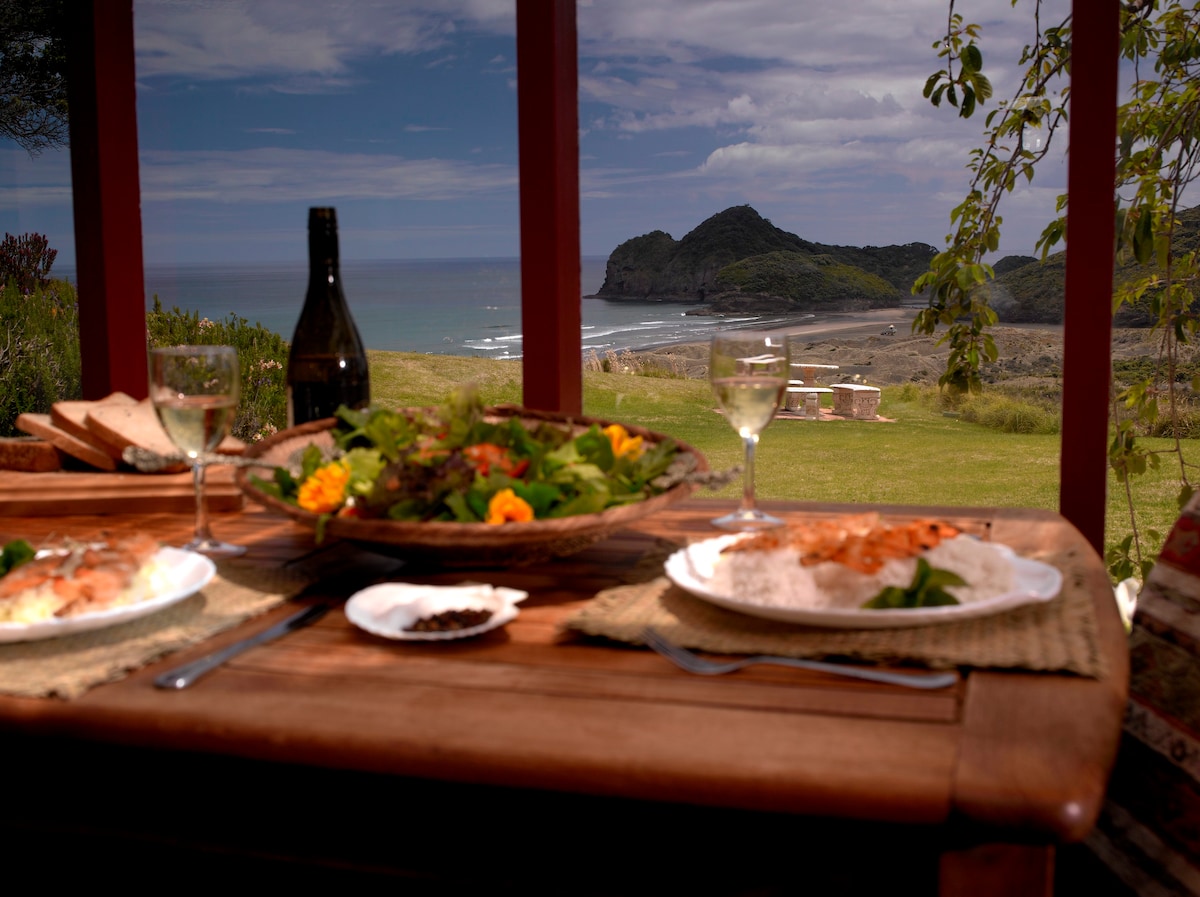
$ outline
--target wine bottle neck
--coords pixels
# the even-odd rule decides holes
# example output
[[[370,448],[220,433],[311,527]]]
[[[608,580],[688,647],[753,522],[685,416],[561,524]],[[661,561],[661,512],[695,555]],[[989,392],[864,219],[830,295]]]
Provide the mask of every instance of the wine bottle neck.
[[[336,217],[333,209],[325,208],[315,208],[310,210],[308,233],[310,268],[314,276],[320,268],[326,273],[337,274],[339,259],[338,238]]]

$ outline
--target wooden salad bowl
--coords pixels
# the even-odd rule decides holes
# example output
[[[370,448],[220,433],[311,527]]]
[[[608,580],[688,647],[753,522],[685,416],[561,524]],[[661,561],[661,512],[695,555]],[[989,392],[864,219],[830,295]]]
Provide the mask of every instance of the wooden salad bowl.
[[[400,521],[333,516],[326,521],[323,537],[345,539],[374,551],[443,566],[462,567],[485,567],[521,565],[573,554],[633,522],[654,513],[688,496],[695,486],[686,480],[649,499],[607,509],[599,513],[503,524]],[[244,456],[284,467],[311,443],[328,450],[334,446],[332,431],[337,419],[329,418],[283,430],[248,447]],[[559,424],[577,434],[596,424],[605,427],[615,422],[589,417],[531,410],[503,404],[486,409],[487,420],[497,421],[516,416],[533,427],[541,422]],[[319,515],[269,495],[254,485],[243,467],[236,474],[236,482],[248,497],[271,509],[290,516],[300,524],[316,529]],[[692,446],[675,439],[679,451],[694,456],[696,473],[710,470],[706,458]],[[622,424],[631,435],[655,444],[669,437],[638,426]],[[269,472],[259,469],[258,476],[268,480]]]

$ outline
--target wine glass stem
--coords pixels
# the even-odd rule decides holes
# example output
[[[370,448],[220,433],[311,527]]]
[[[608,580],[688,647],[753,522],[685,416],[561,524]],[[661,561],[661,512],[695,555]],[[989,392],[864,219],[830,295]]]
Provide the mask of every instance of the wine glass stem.
[[[744,512],[752,512],[756,507],[755,494],[755,473],[754,469],[755,449],[758,442],[758,434],[743,437],[745,449],[744,478],[743,494],[740,508]]]
[[[205,465],[198,457],[193,464],[193,476],[196,506],[195,538],[197,542],[208,542],[212,540],[209,525],[205,492]]]

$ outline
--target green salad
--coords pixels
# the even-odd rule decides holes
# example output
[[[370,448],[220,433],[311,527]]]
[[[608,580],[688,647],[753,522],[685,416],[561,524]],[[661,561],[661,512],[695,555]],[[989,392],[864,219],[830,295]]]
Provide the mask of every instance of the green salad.
[[[538,422],[529,427],[515,416],[490,422],[474,388],[456,390],[443,404],[434,409],[337,409],[333,455],[311,444],[292,467],[275,467],[272,478],[249,477],[261,491],[319,515],[415,521],[437,521],[500,524],[596,513],[615,506],[638,502],[663,492],[685,479],[696,465],[696,457],[668,439],[653,443],[615,423],[604,428],[595,423],[579,434],[558,423]]]

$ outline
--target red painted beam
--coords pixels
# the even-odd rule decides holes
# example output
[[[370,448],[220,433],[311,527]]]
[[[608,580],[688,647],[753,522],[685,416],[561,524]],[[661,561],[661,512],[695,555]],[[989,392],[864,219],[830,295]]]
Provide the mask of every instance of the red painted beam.
[[[579,213],[577,55],[575,0],[517,0],[517,37],[523,365],[523,400],[526,407],[577,414],[582,411],[580,237]]]
[[[85,398],[96,399],[118,390],[139,398],[147,396],[146,335],[136,109],[132,0],[88,0],[71,7],[68,55],[70,63],[68,93],[83,392]]]
[[[1104,554],[1111,367],[1116,117],[1119,23],[1118,0],[1074,0],[1069,138],[1067,241],[1065,269],[1065,304],[1062,442],[1060,468],[1060,512],[1082,532],[1099,554]]]

